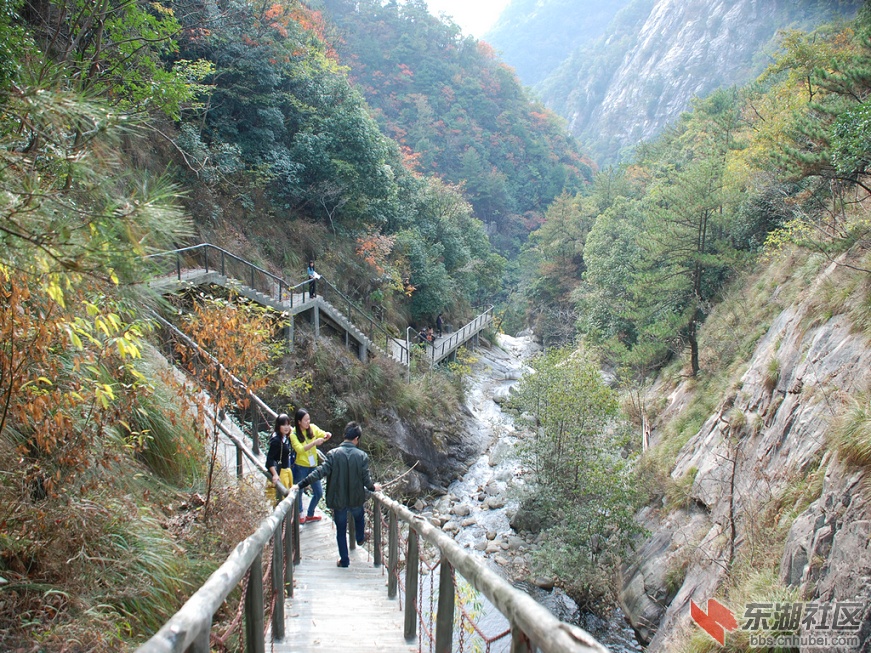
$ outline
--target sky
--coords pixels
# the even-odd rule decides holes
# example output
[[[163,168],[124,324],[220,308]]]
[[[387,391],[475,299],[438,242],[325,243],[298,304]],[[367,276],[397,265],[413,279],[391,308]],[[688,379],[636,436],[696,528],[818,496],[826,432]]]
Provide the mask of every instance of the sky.
[[[452,17],[455,23],[460,26],[464,34],[468,34],[480,39],[495,22],[504,8],[508,5],[510,0],[426,0],[431,14],[439,16],[442,12]]]

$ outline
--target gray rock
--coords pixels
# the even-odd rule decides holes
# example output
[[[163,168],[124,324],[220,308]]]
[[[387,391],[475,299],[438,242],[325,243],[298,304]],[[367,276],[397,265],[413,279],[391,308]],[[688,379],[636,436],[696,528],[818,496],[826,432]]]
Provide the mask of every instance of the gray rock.
[[[500,497],[490,497],[485,503],[487,508],[491,510],[500,509],[504,507],[505,503],[504,498]]]
[[[514,550],[518,550],[525,547],[526,543],[524,539],[516,536],[509,536],[507,543],[510,549]]]
[[[494,390],[492,396],[492,400],[496,403],[501,405],[509,399],[510,390],[508,386],[502,386]]]
[[[783,583],[796,587],[807,600],[859,599],[869,608],[865,619],[871,623],[871,508],[859,488],[864,481],[862,473],[847,469],[826,453],[826,436],[839,409],[833,398],[854,395],[868,385],[871,353],[864,336],[857,334],[844,314],[820,320],[812,291],[778,315],[758,343],[744,374],[678,454],[672,477],[676,481],[693,474],[690,509],[674,512],[660,519],[650,507],[638,516],[651,532],[624,571],[620,598],[629,620],[642,640],[649,642],[648,653],[663,653],[681,647],[681,633],[690,626],[689,599],[700,603],[717,594],[730,559],[730,528],[734,525],[736,553],[752,542],[763,511],[795,488],[807,474],[821,468],[826,471],[823,495],[794,520],[782,553],[780,575]],[[669,403],[657,419],[665,423],[679,415],[692,399],[691,385],[667,388]],[[836,267],[831,265],[813,284],[821,285]],[[864,633],[860,648],[871,648],[871,639]],[[772,359],[780,370],[776,378],[771,378]],[[657,447],[660,434],[655,430],[650,442]]]
[[[511,528],[518,532],[525,531],[538,534],[542,530],[543,524],[543,519],[541,515],[538,511],[530,510],[525,508],[521,506],[510,520],[510,524]]]
[[[554,586],[554,580],[551,578],[537,577],[533,577],[529,582],[534,585],[545,590],[549,591],[553,590]]]

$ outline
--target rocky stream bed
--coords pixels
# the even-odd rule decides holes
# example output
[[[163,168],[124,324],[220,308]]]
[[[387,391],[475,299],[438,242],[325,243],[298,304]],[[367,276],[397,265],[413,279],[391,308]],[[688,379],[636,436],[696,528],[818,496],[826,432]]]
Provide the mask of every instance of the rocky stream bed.
[[[493,346],[476,350],[478,361],[474,364],[467,394],[467,406],[474,417],[474,423],[469,425],[468,438],[480,438],[481,456],[473,462],[464,475],[449,486],[447,494],[429,502],[420,499],[414,506],[415,510],[452,535],[459,544],[480,553],[496,571],[532,596],[562,620],[574,623],[587,630],[610,650],[622,653],[642,650],[619,610],[610,611],[607,620],[591,613],[582,613],[573,601],[549,579],[534,576],[529,557],[544,535],[515,531],[510,523],[519,509],[517,491],[525,482],[524,472],[514,450],[524,434],[516,429],[513,418],[502,410],[500,405],[527,369],[523,361],[540,349],[529,336],[512,337],[500,335]],[[508,627],[503,617],[484,600],[479,620],[481,630],[491,636]],[[510,649],[507,639],[493,644],[490,650],[494,652]]]

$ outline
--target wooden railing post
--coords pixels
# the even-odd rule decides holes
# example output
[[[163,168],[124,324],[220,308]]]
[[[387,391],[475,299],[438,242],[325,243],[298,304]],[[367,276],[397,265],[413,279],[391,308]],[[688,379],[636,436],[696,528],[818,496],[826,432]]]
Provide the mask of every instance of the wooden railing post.
[[[245,617],[246,653],[265,653],[263,584],[262,575],[262,551],[255,558],[249,570],[248,584],[245,599]]]
[[[243,455],[241,449],[236,445],[236,475],[240,480],[243,476]]]
[[[293,522],[292,526],[293,532],[293,544],[294,548],[293,559],[293,564],[299,564],[301,560],[300,537],[300,522],[299,501],[295,499],[293,509]]]
[[[436,624],[436,632],[435,649],[436,653],[450,653],[452,649],[455,597],[453,568],[447,558],[442,556],[440,563],[440,572],[439,591]]]
[[[249,405],[248,412],[251,422],[252,452],[256,455],[260,455],[259,431],[257,422],[260,414],[259,408],[255,409],[253,405]]]
[[[393,510],[389,510],[389,516],[388,569],[388,598],[392,599],[397,597],[398,547],[398,528],[397,517]]]
[[[198,634],[191,646],[187,649],[186,653],[211,653],[210,640],[210,623],[209,626],[202,629]]]
[[[284,587],[285,587],[283,557],[282,526],[276,529],[273,539],[272,587],[274,602],[274,606],[272,618],[272,634],[273,640],[283,640],[285,635]]]
[[[377,497],[374,498],[372,531],[373,535],[373,563],[374,567],[380,567],[382,564],[382,528],[381,519],[382,513],[381,504]]]
[[[535,649],[532,645],[527,635],[516,625],[512,625],[511,632],[511,638],[512,636],[510,653],[534,653]]]
[[[294,550],[294,541],[293,528],[294,516],[292,511],[284,520],[284,554],[283,558],[285,565],[285,573],[284,575],[286,596],[293,597],[293,584],[294,564],[293,560]]]
[[[406,571],[405,592],[406,596],[404,630],[405,640],[410,640],[416,637],[417,615],[416,611],[417,607],[419,564],[419,541],[418,534],[413,528],[409,528],[406,559]]]

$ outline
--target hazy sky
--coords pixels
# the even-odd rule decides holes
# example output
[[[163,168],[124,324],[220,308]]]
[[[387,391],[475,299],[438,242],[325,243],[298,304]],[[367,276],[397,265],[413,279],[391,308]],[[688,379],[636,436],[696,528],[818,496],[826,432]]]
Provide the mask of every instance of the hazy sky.
[[[452,17],[455,23],[460,26],[464,34],[470,34],[477,38],[481,38],[487,30],[494,24],[500,13],[508,4],[510,0],[426,0],[431,13],[437,16],[442,12]]]

